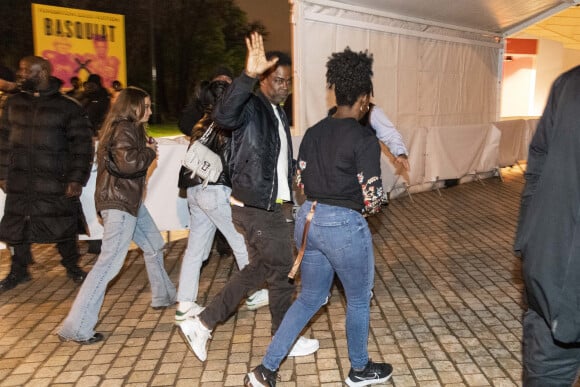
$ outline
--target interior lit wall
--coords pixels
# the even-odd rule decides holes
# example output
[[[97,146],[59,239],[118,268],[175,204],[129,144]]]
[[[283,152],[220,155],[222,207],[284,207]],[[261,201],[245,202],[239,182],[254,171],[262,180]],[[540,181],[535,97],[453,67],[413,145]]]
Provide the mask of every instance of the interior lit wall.
[[[580,65],[580,50],[566,49],[564,49],[564,51],[563,66],[564,70],[572,69],[572,68],[577,66]]]
[[[526,56],[510,55],[511,60],[503,62],[503,77],[501,107],[501,117],[515,117],[531,115],[531,99],[534,94],[535,80],[536,76],[535,71],[535,61],[533,56]]]
[[[580,50],[565,49],[561,43],[546,39],[538,39],[538,53],[532,56],[518,55],[512,55],[513,61],[503,61],[504,68],[501,95],[501,117],[532,116],[540,116],[544,109],[552,83],[562,73],[580,64]],[[516,38],[534,38],[531,36],[520,35]]]
[[[540,39],[538,43],[538,53],[536,57],[536,72],[535,91],[532,108],[530,112],[532,116],[541,115],[546,104],[551,86],[554,81],[564,70],[563,62],[564,52],[563,44],[555,41],[544,39]]]

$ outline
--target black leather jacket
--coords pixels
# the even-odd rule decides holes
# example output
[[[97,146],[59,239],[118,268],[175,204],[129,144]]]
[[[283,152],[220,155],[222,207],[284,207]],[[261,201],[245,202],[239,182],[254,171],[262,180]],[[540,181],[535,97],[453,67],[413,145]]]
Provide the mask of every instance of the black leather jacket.
[[[280,140],[278,132],[278,121],[269,100],[258,90],[255,94],[253,90],[258,80],[250,77],[244,73],[234,80],[214,109],[213,116],[215,123],[222,128],[232,130],[232,155],[229,165],[232,184],[232,196],[241,201],[246,205],[268,210],[272,210],[275,204],[277,191],[277,160],[280,149]],[[287,184],[291,187],[293,157],[292,152],[292,144],[289,127],[285,127],[288,147],[288,179]]]
[[[231,183],[229,169],[229,164],[231,156],[231,132],[218,128],[214,126],[213,130],[207,141],[204,141],[204,145],[208,146],[210,149],[220,156],[222,162],[223,168],[222,172],[215,183],[207,183],[211,185],[223,185],[231,187]],[[192,175],[189,170],[182,166],[179,173],[178,187],[184,189],[204,183],[200,177]],[[210,116],[206,114],[192,129],[192,137],[190,141],[190,145],[204,134],[209,127],[212,121]]]

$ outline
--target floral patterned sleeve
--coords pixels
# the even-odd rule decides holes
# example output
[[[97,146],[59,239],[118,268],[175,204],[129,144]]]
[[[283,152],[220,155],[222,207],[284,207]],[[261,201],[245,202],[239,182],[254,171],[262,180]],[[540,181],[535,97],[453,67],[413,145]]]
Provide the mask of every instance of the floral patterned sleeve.
[[[306,161],[302,160],[299,157],[298,164],[295,180],[296,178],[296,184],[298,188],[304,189],[304,184],[302,180],[302,171],[304,171],[306,167]]]
[[[369,215],[375,214],[381,211],[381,206],[384,192],[383,190],[380,167],[380,146],[378,140],[373,136],[369,136],[362,140],[358,145],[356,154],[357,160],[358,181],[361,186],[364,202],[363,215]]]

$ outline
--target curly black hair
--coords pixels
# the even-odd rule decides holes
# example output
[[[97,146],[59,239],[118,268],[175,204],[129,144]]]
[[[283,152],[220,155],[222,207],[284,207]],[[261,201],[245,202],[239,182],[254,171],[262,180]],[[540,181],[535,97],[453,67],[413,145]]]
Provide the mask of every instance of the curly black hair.
[[[352,51],[348,46],[343,52],[336,53],[332,53],[326,65],[327,69],[326,76],[328,89],[334,87],[337,105],[342,106],[352,106],[360,96],[365,95],[372,94],[373,90],[372,79],[373,73],[372,69],[373,57],[368,51],[356,53]]]

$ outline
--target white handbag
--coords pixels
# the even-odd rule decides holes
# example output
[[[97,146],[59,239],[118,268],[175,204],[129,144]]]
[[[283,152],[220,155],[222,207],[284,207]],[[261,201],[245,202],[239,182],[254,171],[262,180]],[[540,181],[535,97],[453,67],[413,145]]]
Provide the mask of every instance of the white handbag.
[[[203,181],[203,187],[206,187],[209,182],[215,183],[218,179],[223,170],[223,166],[220,156],[207,147],[204,143],[208,139],[214,128],[214,123],[212,123],[201,138],[195,141],[190,145],[182,162],[182,165],[188,169],[192,174],[200,177]]]

